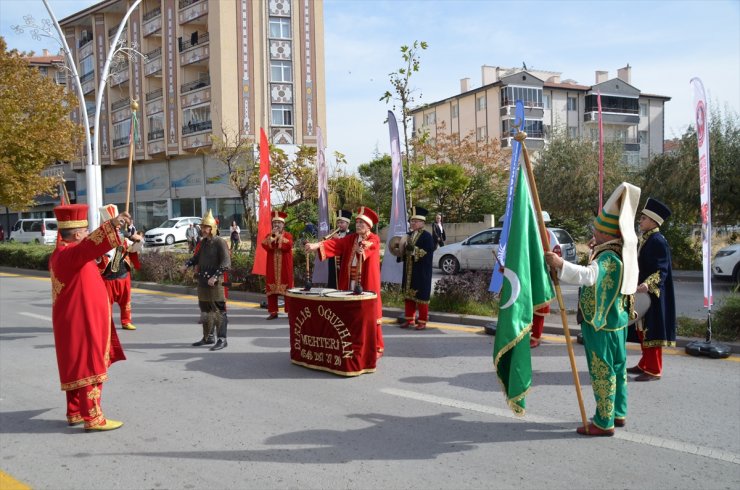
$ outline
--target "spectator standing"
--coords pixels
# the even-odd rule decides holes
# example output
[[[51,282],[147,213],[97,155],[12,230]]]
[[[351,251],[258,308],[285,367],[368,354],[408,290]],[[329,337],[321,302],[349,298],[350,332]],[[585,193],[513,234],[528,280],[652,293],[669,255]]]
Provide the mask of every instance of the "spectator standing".
[[[444,246],[446,239],[446,235],[442,221],[442,215],[438,212],[435,217],[435,221],[432,226],[432,231],[433,241],[435,245],[435,248]]]
[[[234,251],[238,251],[240,242],[240,228],[237,224],[235,220],[232,220],[232,223],[230,227],[230,232],[231,248],[232,254]]]
[[[192,222],[190,223],[188,228],[186,231],[186,238],[188,246],[189,253],[193,253],[195,249],[196,244],[198,240],[199,231]]]

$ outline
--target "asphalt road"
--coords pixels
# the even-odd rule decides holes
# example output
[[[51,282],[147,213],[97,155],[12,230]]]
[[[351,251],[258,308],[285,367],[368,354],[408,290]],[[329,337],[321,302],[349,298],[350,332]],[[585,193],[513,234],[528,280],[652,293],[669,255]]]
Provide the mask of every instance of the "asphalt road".
[[[108,433],[84,433],[80,427],[67,428],[53,346],[49,279],[0,275],[0,471],[36,489],[98,488],[103,489],[342,488],[568,488],[738,488],[740,484],[740,367],[737,356],[724,360],[688,357],[679,350],[666,351],[664,379],[650,383],[630,383],[630,412],[626,426],[612,438],[585,438],[574,433],[580,417],[563,338],[549,335],[533,355],[533,387],[527,399],[527,415],[516,418],[507,407],[493,370],[491,357],[493,337],[480,334],[480,329],[435,323],[425,332],[405,332],[390,323],[384,326],[386,353],[375,373],[347,379],[290,364],[287,319],[264,322],[265,312],[249,303],[230,303],[229,347],[219,353],[189,346],[200,333],[195,297],[136,290],[134,296],[135,331],[118,331],[129,360],[112,365],[101,403],[107,416],[126,422],[121,429]],[[582,349],[576,345],[575,352],[587,415],[595,410]],[[638,351],[629,350],[629,366],[637,362]]]

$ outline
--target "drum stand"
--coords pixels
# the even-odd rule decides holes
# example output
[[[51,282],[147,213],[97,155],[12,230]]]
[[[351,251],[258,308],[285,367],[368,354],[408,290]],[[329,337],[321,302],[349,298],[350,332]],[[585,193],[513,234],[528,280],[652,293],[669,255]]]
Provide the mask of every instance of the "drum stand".
[[[718,343],[713,343],[711,339],[712,332],[711,323],[711,306],[708,311],[706,336],[704,341],[694,341],[687,344],[685,348],[685,352],[690,355],[697,356],[706,356],[715,359],[726,358],[731,355],[731,349],[726,345]]]

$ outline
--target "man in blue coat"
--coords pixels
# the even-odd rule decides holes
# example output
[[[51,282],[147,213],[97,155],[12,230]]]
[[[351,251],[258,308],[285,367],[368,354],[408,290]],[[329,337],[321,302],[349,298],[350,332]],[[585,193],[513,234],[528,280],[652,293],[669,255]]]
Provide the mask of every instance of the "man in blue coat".
[[[639,219],[639,228],[642,234],[638,246],[638,259],[639,271],[637,293],[648,293],[650,300],[650,306],[644,317],[637,321],[637,333],[641,343],[642,357],[636,366],[626,369],[629,374],[637,374],[635,382],[659,380],[662,374],[662,346],[675,346],[676,334],[676,320],[671,258],[671,252],[665,237],[660,232],[659,227],[672,213],[664,203],[649,197]]]
[[[411,212],[410,223],[411,230],[406,237],[403,255],[396,260],[405,262],[402,283],[402,290],[405,300],[405,322],[399,327],[420,330],[426,329],[429,313],[429,303],[431,292],[432,271],[433,265],[433,254],[435,247],[434,240],[431,234],[424,229],[426,222],[427,210],[420,207],[414,207]],[[416,312],[417,308],[419,313],[418,318],[415,323]]]

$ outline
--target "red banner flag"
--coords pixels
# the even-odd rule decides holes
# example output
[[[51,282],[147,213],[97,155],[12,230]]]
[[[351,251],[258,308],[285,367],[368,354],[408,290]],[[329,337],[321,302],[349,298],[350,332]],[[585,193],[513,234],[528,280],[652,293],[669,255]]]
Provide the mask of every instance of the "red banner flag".
[[[266,268],[267,252],[261,245],[262,241],[271,233],[271,213],[270,180],[269,145],[264,129],[261,129],[260,142],[260,180],[258,226],[257,247],[253,266],[252,273],[258,275],[266,275]]]

